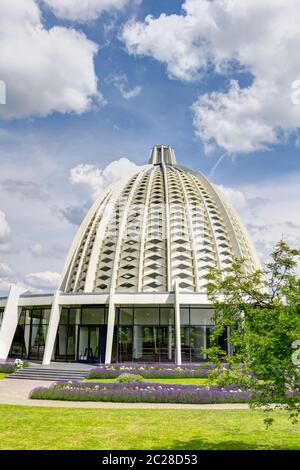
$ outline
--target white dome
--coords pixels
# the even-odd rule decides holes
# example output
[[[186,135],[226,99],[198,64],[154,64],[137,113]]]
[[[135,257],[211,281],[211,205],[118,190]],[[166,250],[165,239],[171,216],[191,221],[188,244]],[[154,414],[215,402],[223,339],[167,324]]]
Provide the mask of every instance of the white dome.
[[[178,278],[180,290],[198,293],[205,292],[206,283],[205,276],[212,267],[224,268],[230,264],[233,257],[246,257],[246,270],[251,271],[260,268],[258,257],[246,231],[239,217],[221,191],[201,174],[176,164],[175,152],[168,146],[155,146],[152,151],[149,164],[140,168],[135,174],[109,186],[93,205],[80,227],[69,252],[63,273],[60,289],[68,293],[150,292],[157,293],[174,291],[174,283]]]

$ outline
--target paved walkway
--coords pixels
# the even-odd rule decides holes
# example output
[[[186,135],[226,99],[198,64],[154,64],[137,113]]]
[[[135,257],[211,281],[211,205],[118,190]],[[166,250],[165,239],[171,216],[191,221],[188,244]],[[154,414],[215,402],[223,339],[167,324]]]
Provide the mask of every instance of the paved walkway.
[[[45,386],[49,387],[49,381],[15,380],[7,378],[0,380],[0,404],[21,405],[29,406],[52,407],[75,408],[88,408],[111,409],[212,409],[216,410],[235,409],[248,409],[248,404],[214,404],[210,405],[176,404],[136,403],[118,403],[96,402],[77,402],[63,401],[41,400],[32,400],[28,398],[30,391],[34,388],[41,386]]]

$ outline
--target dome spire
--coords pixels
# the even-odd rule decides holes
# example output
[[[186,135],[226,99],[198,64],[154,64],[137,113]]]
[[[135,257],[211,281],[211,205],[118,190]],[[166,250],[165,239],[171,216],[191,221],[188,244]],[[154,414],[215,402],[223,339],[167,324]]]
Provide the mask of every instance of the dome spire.
[[[161,145],[155,145],[152,149],[150,155],[149,164],[154,164],[154,165],[163,163],[171,165],[176,165],[177,163],[175,153],[172,147],[171,146]]]

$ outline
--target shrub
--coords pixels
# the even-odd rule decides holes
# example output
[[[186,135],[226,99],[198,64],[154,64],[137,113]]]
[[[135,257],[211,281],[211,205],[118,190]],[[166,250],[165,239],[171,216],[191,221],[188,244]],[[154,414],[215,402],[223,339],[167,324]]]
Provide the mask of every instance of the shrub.
[[[9,374],[14,372],[15,370],[15,364],[12,362],[7,362],[5,363],[0,363],[0,372],[2,373]]]
[[[116,378],[116,382],[122,383],[139,382],[143,382],[144,380],[144,378],[140,375],[136,374],[124,373],[122,374]]]

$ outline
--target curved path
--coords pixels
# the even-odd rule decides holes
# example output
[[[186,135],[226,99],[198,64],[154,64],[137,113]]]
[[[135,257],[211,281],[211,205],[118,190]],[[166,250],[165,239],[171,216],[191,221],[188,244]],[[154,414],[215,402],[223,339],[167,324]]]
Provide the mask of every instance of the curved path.
[[[217,410],[232,409],[247,409],[250,407],[246,404],[213,404],[209,405],[185,404],[168,404],[146,403],[119,403],[97,402],[78,402],[46,400],[32,400],[28,398],[30,391],[36,387],[45,386],[50,386],[52,382],[46,381],[16,380],[7,378],[0,380],[0,404],[35,406],[46,407],[84,408],[117,409],[201,409],[213,409]]]

